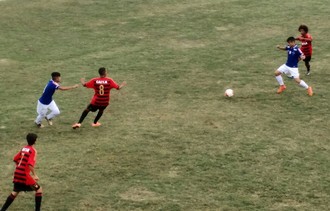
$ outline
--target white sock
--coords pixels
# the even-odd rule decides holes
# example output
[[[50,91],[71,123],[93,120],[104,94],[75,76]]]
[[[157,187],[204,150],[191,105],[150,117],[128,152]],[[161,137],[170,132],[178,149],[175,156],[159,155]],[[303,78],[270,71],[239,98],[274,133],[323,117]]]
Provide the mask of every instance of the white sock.
[[[306,89],[308,88],[308,86],[302,79],[301,82],[299,84],[300,86]]]
[[[276,80],[278,81],[279,85],[284,85],[283,79],[281,75],[277,75],[279,76],[276,76]]]

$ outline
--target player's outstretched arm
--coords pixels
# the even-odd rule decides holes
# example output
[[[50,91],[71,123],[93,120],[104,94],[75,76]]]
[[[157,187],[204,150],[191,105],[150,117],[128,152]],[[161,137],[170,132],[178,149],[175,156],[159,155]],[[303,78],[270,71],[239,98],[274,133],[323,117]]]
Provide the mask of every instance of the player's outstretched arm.
[[[286,50],[286,47],[283,47],[279,45],[275,46],[278,48],[276,49],[282,50]]]
[[[306,37],[298,36],[300,37],[296,37],[295,39],[301,41],[302,42],[303,41],[308,42],[312,42],[312,37]]]
[[[72,86],[60,86],[58,89],[63,91],[77,88],[77,87],[80,85],[76,84]]]
[[[126,85],[127,84],[126,81],[123,81],[119,86],[118,90],[119,89],[120,89]]]
[[[83,86],[85,86],[86,82],[84,78],[81,78],[80,81]]]

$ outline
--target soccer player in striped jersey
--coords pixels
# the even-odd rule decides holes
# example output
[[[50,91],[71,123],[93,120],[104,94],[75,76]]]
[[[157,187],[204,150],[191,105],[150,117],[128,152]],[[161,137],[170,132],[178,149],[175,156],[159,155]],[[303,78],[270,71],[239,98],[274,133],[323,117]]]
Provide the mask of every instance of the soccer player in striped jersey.
[[[78,84],[71,86],[69,86],[65,87],[60,85],[61,79],[61,74],[58,72],[53,72],[51,75],[52,79],[48,82],[44,89],[42,96],[39,98],[37,106],[37,111],[38,115],[35,121],[36,126],[39,128],[45,127],[42,124],[42,120],[45,118],[49,125],[52,125],[52,119],[60,114],[60,111],[52,97],[56,90],[58,89],[63,91],[73,89],[78,87]],[[50,113],[47,112],[50,110]]]
[[[125,80],[122,84],[118,85],[112,78],[107,77],[107,72],[106,68],[102,67],[98,69],[99,75],[99,77],[91,79],[91,80],[87,82],[82,77],[81,81],[82,85],[86,87],[86,88],[90,88],[94,89],[94,95],[90,103],[87,107],[83,112],[78,122],[72,125],[72,129],[80,128],[83,121],[90,111],[95,112],[98,110],[98,113],[95,118],[93,123],[92,124],[93,127],[97,127],[101,125],[102,124],[98,122],[107,106],[109,105],[110,97],[110,90],[114,88],[118,90],[122,88],[122,87],[126,85],[126,84]]]
[[[21,191],[35,191],[35,210],[38,211],[40,210],[42,198],[42,188],[37,182],[39,179],[35,171],[34,167],[36,163],[37,151],[34,147],[37,140],[37,135],[33,133],[28,133],[26,138],[28,145],[22,148],[15,156],[13,160],[16,165],[13,181],[14,185],[13,191],[8,197],[4,205],[2,206],[1,211],[5,211],[12,203],[17,196]]]
[[[307,26],[305,25],[300,25],[298,29],[298,30],[301,34],[301,36],[299,36],[295,39],[298,40],[301,42],[301,50],[304,54],[305,55],[305,59],[303,60],[307,69],[306,75],[310,75],[310,63],[312,56],[312,42],[313,38],[312,37],[308,32],[309,30]]]
[[[286,88],[282,77],[282,73],[293,76],[294,80],[302,87],[306,89],[309,96],[313,95],[312,87],[308,86],[303,80],[301,80],[299,76],[298,65],[299,60],[304,59],[305,59],[305,56],[295,43],[295,38],[290,36],[287,40],[288,45],[284,47],[278,46],[277,47],[278,49],[287,51],[287,62],[278,68],[279,69],[275,71],[275,76],[280,86],[277,91],[278,94],[282,93]]]

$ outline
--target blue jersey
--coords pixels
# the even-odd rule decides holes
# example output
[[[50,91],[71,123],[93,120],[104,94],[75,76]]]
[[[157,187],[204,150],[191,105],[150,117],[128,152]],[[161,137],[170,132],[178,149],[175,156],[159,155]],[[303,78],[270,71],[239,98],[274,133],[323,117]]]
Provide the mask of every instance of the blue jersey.
[[[287,66],[293,68],[297,68],[298,66],[299,59],[303,54],[301,50],[299,49],[297,45],[293,46],[295,47],[286,46],[286,51],[288,52],[288,56],[286,64]]]
[[[44,104],[45,105],[49,105],[52,101],[52,97],[54,93],[56,90],[57,89],[58,89],[60,85],[52,80],[50,80],[46,86],[41,97],[39,99],[40,103]]]

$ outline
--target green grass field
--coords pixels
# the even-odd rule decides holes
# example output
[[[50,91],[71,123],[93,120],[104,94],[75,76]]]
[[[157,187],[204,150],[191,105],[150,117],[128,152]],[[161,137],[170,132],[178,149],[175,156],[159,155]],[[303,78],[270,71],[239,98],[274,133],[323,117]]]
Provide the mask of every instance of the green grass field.
[[[330,42],[328,38],[330,8],[327,1],[225,0],[34,0],[25,1],[2,0],[0,4],[0,77],[0,207],[12,189],[11,181],[14,168],[12,158],[25,143],[25,137],[28,132],[35,132],[40,136],[37,144],[38,156],[36,170],[44,190],[43,210],[77,211],[86,210],[157,210],[288,211],[324,211],[330,209],[330,199],[329,94],[330,73],[328,69],[330,52]],[[33,122],[36,116],[36,103],[53,70],[61,72],[63,86],[77,84],[82,77],[89,79],[98,75],[97,70],[102,66],[109,68],[111,77],[119,83],[126,79],[128,86],[119,91],[112,91],[111,105],[101,119],[102,125],[99,129],[90,126],[95,114],[90,113],[81,128],[74,131],[70,126],[77,121],[94,92],[83,87],[65,92],[57,91],[54,98],[62,113],[54,122],[54,126],[37,129]],[[303,23],[307,24],[314,39],[313,43],[312,76],[305,77],[305,66],[300,63],[300,72],[303,79],[314,88],[315,96],[307,96],[306,91],[285,77],[287,89],[281,96],[275,93],[278,86],[273,71],[286,61],[286,53],[275,49],[277,44],[285,44],[286,37],[299,34],[297,27]],[[14,202],[9,210],[33,210],[34,194],[22,193]],[[235,96],[229,99],[222,96],[226,88],[234,88]]]

